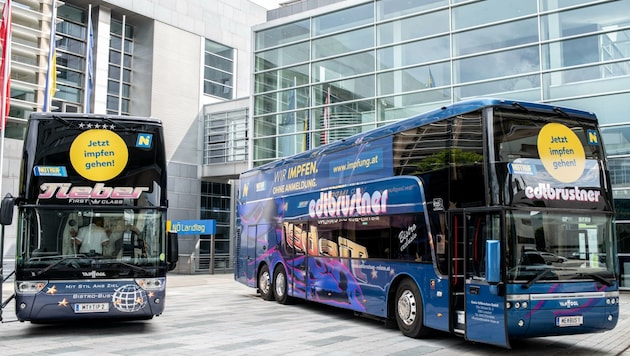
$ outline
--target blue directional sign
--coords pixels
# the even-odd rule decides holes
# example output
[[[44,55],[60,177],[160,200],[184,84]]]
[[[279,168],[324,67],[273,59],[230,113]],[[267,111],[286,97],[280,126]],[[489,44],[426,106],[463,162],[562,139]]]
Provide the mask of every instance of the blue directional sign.
[[[175,232],[180,235],[209,235],[216,234],[216,220],[208,219],[204,220],[173,220],[167,222],[167,231]]]

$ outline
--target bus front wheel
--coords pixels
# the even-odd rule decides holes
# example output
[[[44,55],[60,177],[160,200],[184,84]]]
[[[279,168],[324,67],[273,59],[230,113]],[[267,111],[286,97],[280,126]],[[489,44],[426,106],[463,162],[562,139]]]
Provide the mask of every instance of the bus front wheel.
[[[397,324],[400,331],[406,336],[414,338],[418,338],[426,335],[426,329],[423,325],[423,309],[421,296],[418,288],[414,282],[409,279],[404,279],[399,285],[397,289],[395,303],[395,315]]]
[[[289,297],[287,293],[287,277],[286,272],[283,266],[279,266],[274,270],[274,275],[273,290],[275,299],[278,303],[283,304],[289,304]]]
[[[260,292],[262,299],[268,301],[272,300],[274,296],[272,291],[271,278],[269,268],[267,265],[263,265],[259,273],[258,278],[258,288]]]

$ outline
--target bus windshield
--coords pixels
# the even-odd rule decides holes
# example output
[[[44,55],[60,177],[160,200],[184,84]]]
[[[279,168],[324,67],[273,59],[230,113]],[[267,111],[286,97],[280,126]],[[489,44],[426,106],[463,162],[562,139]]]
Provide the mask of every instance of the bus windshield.
[[[528,281],[534,278],[538,278],[542,280],[564,280],[593,279],[597,276],[610,279],[614,278],[613,269],[612,230],[611,215],[563,212],[533,211],[515,211],[510,212],[508,218],[507,238],[508,280],[516,282]],[[549,270],[543,278],[537,277],[543,272]]]
[[[19,240],[23,247],[17,261],[19,267],[16,271],[18,279],[28,276],[34,276],[51,279],[61,279],[85,277],[85,273],[93,273],[96,264],[103,275],[95,277],[148,277],[155,276],[164,250],[161,226],[163,217],[161,211],[152,209],[134,210],[135,209],[95,210],[84,208],[52,209],[40,206],[36,208],[24,208],[20,213]]]
[[[601,163],[604,159],[595,123],[582,120],[578,117],[568,117],[553,113],[522,112],[514,110],[495,110],[494,123],[494,154],[489,157],[497,174],[490,177],[497,177],[496,185],[502,187],[503,203],[514,206],[529,206],[571,209],[583,209],[612,210],[611,203],[600,188],[606,186],[604,168]]]

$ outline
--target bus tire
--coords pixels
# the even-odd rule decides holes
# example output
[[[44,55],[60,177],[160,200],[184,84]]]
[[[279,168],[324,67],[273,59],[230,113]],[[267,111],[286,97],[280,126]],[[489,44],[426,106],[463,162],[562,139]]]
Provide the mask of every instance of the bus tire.
[[[279,265],[274,272],[273,287],[273,291],[274,297],[277,302],[281,304],[289,304],[290,298],[287,292],[287,277],[285,269],[282,265]]]
[[[426,335],[427,331],[423,324],[423,308],[422,299],[417,286],[411,279],[406,278],[402,280],[397,289],[394,303],[395,317],[398,328],[406,337],[418,338]]]
[[[271,279],[270,273],[268,265],[264,264],[261,268],[258,277],[258,289],[260,293],[262,299],[268,301],[272,300],[274,297],[272,288]]]

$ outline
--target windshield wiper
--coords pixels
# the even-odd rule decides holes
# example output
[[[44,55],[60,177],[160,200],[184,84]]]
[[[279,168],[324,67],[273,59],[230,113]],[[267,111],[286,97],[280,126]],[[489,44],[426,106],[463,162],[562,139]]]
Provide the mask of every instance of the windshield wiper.
[[[120,131],[132,132],[136,132],[139,131],[135,128],[131,128],[125,125],[121,122],[120,121],[116,122],[107,117],[101,117],[102,120],[110,123],[111,127],[119,127],[123,130],[117,130]]]
[[[77,126],[74,122],[69,121],[65,119],[61,116],[57,115],[52,115],[53,116],[51,117],[57,121],[61,122],[65,125],[69,127],[76,128],[78,128],[78,124]]]
[[[512,103],[512,106],[526,112],[529,112],[529,110],[521,104],[519,102],[516,102]]]
[[[120,265],[128,267],[134,270],[138,271],[149,274],[149,269],[148,269],[138,266],[128,263],[120,261],[113,261],[110,263],[115,264],[120,264]]]
[[[600,275],[599,275],[595,273],[580,273],[579,276],[584,277],[589,277],[609,287],[613,285],[613,283],[609,280]]]
[[[40,276],[45,273],[47,272],[56,266],[64,262],[71,260],[80,259],[86,257],[83,255],[78,255],[76,256],[61,256],[62,258],[49,265],[35,274],[35,276]]]
[[[536,276],[526,283],[521,286],[522,289],[527,289],[529,288],[535,283],[551,272],[553,272],[553,270],[551,269],[545,269],[537,274]]]

